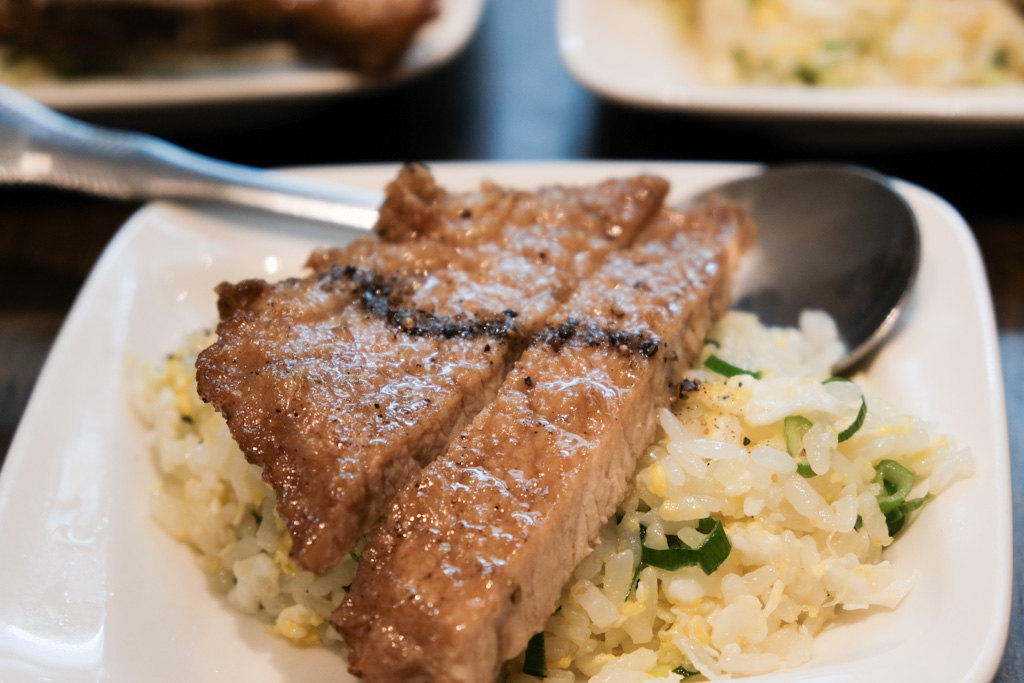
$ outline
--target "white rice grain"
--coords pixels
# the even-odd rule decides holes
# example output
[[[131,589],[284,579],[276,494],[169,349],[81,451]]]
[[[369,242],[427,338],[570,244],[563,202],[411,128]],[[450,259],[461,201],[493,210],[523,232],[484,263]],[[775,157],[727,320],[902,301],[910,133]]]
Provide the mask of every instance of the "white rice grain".
[[[972,460],[919,420],[901,414],[883,401],[868,397],[868,415],[859,432],[840,444],[837,434],[853,421],[861,404],[861,387],[848,382],[822,383],[841,348],[830,320],[814,314],[804,318],[805,334],[763,328],[748,314],[732,314],[713,332],[715,354],[740,367],[765,369],[765,376],[724,379],[705,369],[695,370],[690,378],[699,384],[671,413],[659,413],[663,436],[643,458],[634,489],[597,548],[562,597],[561,611],[545,630],[550,643],[572,644],[549,664],[597,680],[660,680],[666,668],[682,665],[711,679],[752,675],[801,666],[811,660],[814,636],[846,610],[895,608],[912,587],[914,571],[898,576],[882,558],[882,549],[893,542],[877,501],[880,486],[873,481],[880,456],[895,458],[919,474],[919,492],[969,474]],[[650,549],[698,548],[708,537],[696,529],[698,521],[712,515],[721,520],[732,549],[724,564],[709,576],[693,565],[670,571],[640,564],[641,542]],[[781,424],[789,414],[801,414],[813,422],[801,446],[813,475],[805,479],[787,450]],[[637,581],[623,593],[623,580]]]

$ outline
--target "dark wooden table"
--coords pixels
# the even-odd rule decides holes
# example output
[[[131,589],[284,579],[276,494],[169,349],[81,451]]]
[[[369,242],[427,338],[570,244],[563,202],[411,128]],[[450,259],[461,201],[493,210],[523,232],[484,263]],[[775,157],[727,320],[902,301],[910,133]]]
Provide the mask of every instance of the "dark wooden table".
[[[634,110],[600,100],[576,84],[564,70],[557,55],[552,4],[546,0],[489,3],[480,30],[465,53],[437,73],[397,89],[354,98],[303,104],[285,118],[261,123],[215,111],[203,115],[214,126],[172,126],[146,117],[97,118],[101,123],[147,129],[201,153],[257,166],[355,163],[373,161],[600,158],[782,162],[818,159],[860,163],[917,183],[947,199],[967,218],[983,252],[995,304],[1007,397],[1015,504],[1024,493],[1024,346],[1024,175],[1019,171],[1024,154],[1024,129],[987,129],[969,134],[916,127],[896,132],[887,145],[860,138],[856,127],[833,124],[804,128],[800,137],[761,124]],[[0,190],[0,458],[6,453],[45,356],[86,275],[117,228],[138,207],[41,189]],[[1009,642],[996,681],[1024,681],[1024,609],[1021,590],[1024,537],[1021,505],[1015,505],[1013,614]],[[196,113],[183,111],[177,120],[187,122]]]

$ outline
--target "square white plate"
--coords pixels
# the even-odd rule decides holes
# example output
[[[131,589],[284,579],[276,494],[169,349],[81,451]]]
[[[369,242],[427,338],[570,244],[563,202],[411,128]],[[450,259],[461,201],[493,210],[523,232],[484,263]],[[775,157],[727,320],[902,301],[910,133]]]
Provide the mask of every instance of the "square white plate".
[[[147,494],[156,480],[126,393],[125,362],[129,355],[156,363],[195,329],[215,322],[214,286],[221,281],[260,276],[275,279],[297,274],[312,246],[350,239],[345,233],[222,208],[200,208],[158,203],[141,209],[115,237],[85,285],[45,365],[0,477],[0,681],[279,681],[348,680],[338,654],[295,648],[272,636],[255,620],[235,613],[209,589],[188,548],[170,539],[149,517]],[[822,679],[833,681],[987,681],[996,670],[1005,644],[1011,600],[1011,508],[1008,441],[1000,364],[992,307],[980,255],[965,222],[946,202],[919,187],[898,183],[922,226],[924,251],[918,283],[906,320],[868,368],[867,383],[904,409],[933,421],[975,453],[978,474],[954,485],[933,503],[886,555],[901,569],[921,571],[917,585],[898,610],[849,615],[817,639],[813,661],[800,669],[766,677],[768,681]],[[582,183],[646,170],[672,180],[674,198],[683,198],[718,181],[757,171],[747,164],[561,163],[439,164],[433,168],[444,186],[468,190],[484,178],[527,189],[542,183]],[[379,189],[394,175],[395,167],[374,166],[308,170],[324,179]]]
[[[291,58],[264,58],[258,61],[233,62],[214,58],[199,60],[182,68],[179,73],[144,73],[129,75],[96,75],[66,80],[50,79],[8,84],[42,103],[65,112],[102,112],[161,107],[266,102],[278,102],[283,99],[308,98],[359,93],[403,82],[426,73],[448,62],[464,48],[477,28],[486,0],[439,0],[439,15],[421,30],[395,70],[385,76],[371,78],[350,70],[313,66]]]
[[[952,125],[971,124],[1024,125],[1024,85],[940,90],[871,87],[821,88],[798,86],[746,85],[715,85],[701,76],[699,66],[662,0],[558,0],[557,29],[560,53],[571,74],[588,88],[610,99],[637,106],[757,119],[833,119],[887,122],[927,122]]]

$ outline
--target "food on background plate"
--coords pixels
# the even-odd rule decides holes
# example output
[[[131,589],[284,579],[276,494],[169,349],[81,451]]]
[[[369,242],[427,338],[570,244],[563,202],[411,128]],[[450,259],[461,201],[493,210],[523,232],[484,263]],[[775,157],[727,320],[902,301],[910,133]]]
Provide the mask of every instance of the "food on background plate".
[[[929,476],[932,493],[970,470],[971,459],[919,423],[863,401],[852,382],[821,382],[839,346],[829,320],[807,317],[802,332],[765,330],[747,317],[732,314],[715,329],[703,353],[706,369],[686,370],[727,299],[726,284],[750,225],[733,206],[717,203],[683,212],[659,208],[665,187],[649,178],[607,182],[590,188],[512,192],[485,184],[480,192],[449,196],[421,168],[409,167],[389,189],[379,239],[312,255],[313,276],[274,284],[222,286],[221,311],[231,335],[253,334],[254,345],[297,349],[295,358],[269,357],[286,392],[257,392],[240,430],[265,430],[242,447],[264,465],[284,457],[279,499],[244,459],[220,416],[194,392],[193,358],[214,339],[197,335],[192,350],[174,354],[159,372],[143,370],[137,389],[161,478],[153,512],[165,529],[198,549],[201,564],[232,605],[272,623],[274,630],[298,643],[337,642],[332,618],[349,640],[353,668],[373,680],[410,676],[486,681],[530,642],[525,657],[508,666],[509,677],[543,673],[558,681],[579,673],[617,680],[615,671],[654,676],[677,670],[744,673],[802,664],[810,654],[810,639],[838,610],[897,603],[909,587],[880,559],[898,524],[929,498],[907,482]],[[368,541],[333,546],[334,567],[296,565],[303,557],[275,509],[310,478],[283,451],[323,445],[296,429],[276,431],[257,426],[268,414],[292,419],[318,414],[275,404],[303,394],[302,383],[332,381],[305,340],[353,343],[334,316],[348,326],[373,320],[390,326],[363,365],[389,358],[387,347],[426,340],[454,373],[465,370],[443,354],[488,343],[505,344],[495,391],[479,404],[483,410],[425,467],[409,455],[394,476],[409,479]],[[532,324],[510,307],[498,317],[464,307],[471,297],[517,287],[538,299],[540,288],[499,278],[490,290],[482,277],[495,263],[547,265],[552,258],[561,280],[553,301],[534,303]],[[460,238],[471,255],[484,244],[496,245],[475,271],[466,258],[448,277],[438,261]],[[400,393],[402,377],[363,373],[381,396]],[[239,376],[267,377],[254,356],[229,389],[244,395],[253,387]],[[397,248],[407,248],[409,261],[386,278],[366,277],[375,267],[394,266]],[[597,239],[605,248],[580,259],[554,255]],[[230,342],[213,353],[230,366]],[[757,379],[722,359],[765,373]],[[263,450],[281,436],[287,449]],[[312,497],[302,504],[315,511],[324,502]],[[333,422],[312,419],[310,433]],[[473,327],[472,319],[503,324]]]
[[[938,87],[990,85],[1024,80],[1024,17],[1020,6],[1006,0],[840,0],[832,3],[801,0],[666,0],[677,15],[687,43],[694,46],[700,69],[710,81],[718,83],[804,84],[822,86],[843,86],[863,84]]]
[[[382,73],[396,65],[420,28],[437,13],[436,0],[306,0],[298,3],[281,0],[116,0],[110,3],[91,0],[1,0],[0,5],[0,40],[12,49],[11,62],[26,56],[66,73],[131,69],[134,62],[185,58],[240,46],[284,41],[301,56],[372,74]]]

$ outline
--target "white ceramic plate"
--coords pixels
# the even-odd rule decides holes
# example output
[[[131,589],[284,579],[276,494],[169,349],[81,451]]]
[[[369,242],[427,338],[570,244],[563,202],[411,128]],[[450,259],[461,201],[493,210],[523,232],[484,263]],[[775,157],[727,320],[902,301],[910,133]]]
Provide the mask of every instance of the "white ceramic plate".
[[[189,550],[171,539],[149,518],[147,495],[156,479],[126,394],[125,359],[132,355],[155,363],[184,340],[186,333],[215,321],[215,284],[257,275],[274,279],[296,274],[313,245],[347,240],[347,234],[297,225],[227,209],[201,209],[161,203],[144,207],[118,233],[91,275],[54,346],[9,452],[0,480],[0,681],[278,681],[347,680],[340,655],[295,648],[270,635],[256,620],[236,614],[209,589]],[[945,491],[886,555],[902,570],[920,569],[919,581],[900,609],[850,616],[818,638],[813,660],[803,668],[763,679],[901,682],[911,680],[988,681],[994,673],[1005,645],[1011,600],[1011,511],[1008,441],[999,356],[991,302],[979,253],[965,222],[947,203],[917,186],[899,184],[922,226],[924,253],[918,286],[905,322],[869,367],[868,384],[903,408],[933,421],[974,451],[979,472]],[[718,164],[552,163],[548,164],[437,164],[435,171],[445,186],[469,189],[483,177],[526,188],[545,182],[580,183],[644,170],[668,177],[679,199],[720,180],[755,171],[756,167]],[[394,175],[394,167],[373,166],[316,170],[322,178],[379,189]]]
[[[449,61],[465,47],[479,23],[485,0],[439,0],[439,15],[420,32],[396,69],[385,77],[369,78],[353,71],[311,66],[290,58],[271,57],[271,53],[262,54],[257,61],[245,60],[234,63],[214,60],[199,61],[184,67],[176,74],[144,73],[137,75],[94,76],[71,80],[42,80],[9,84],[48,106],[67,112],[99,112],[175,106],[270,102],[299,98],[306,99],[356,93],[396,84],[426,73]]]
[[[759,85],[713,85],[702,77],[695,58],[660,0],[559,0],[557,26],[559,49],[567,68],[581,83],[605,97],[631,105],[756,119],[833,119],[895,122],[929,122],[939,124],[1024,124],[1024,84],[990,88],[963,88],[941,91],[870,87],[826,88]]]

